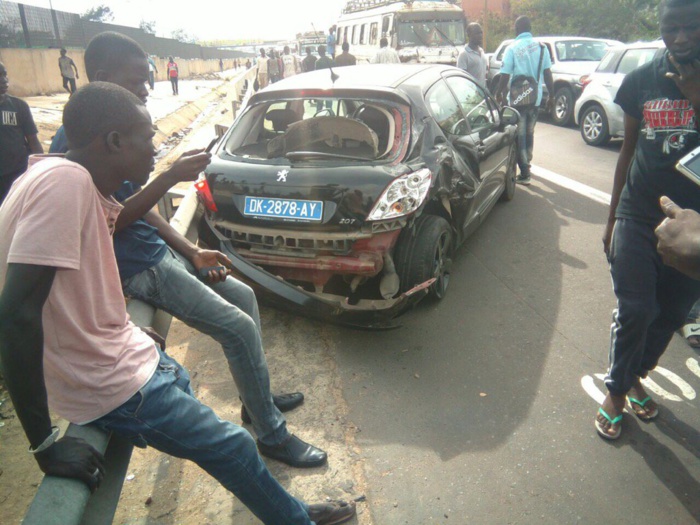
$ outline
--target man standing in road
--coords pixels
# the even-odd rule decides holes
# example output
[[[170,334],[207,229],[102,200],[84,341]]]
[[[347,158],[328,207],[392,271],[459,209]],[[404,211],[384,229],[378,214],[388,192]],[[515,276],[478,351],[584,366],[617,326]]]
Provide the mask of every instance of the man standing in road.
[[[78,69],[73,60],[67,56],[67,51],[65,48],[61,48],[60,52],[60,56],[58,60],[59,69],[61,73],[63,81],[63,86],[69,94],[71,94],[76,91],[76,79],[79,79]]]
[[[37,137],[38,132],[28,105],[23,100],[7,94],[9,83],[7,71],[4,64],[0,63],[0,202],[1,204],[13,183],[27,168],[29,155],[43,153],[43,148]]]
[[[326,55],[326,46],[322,44],[319,45],[317,50],[319,55],[318,59],[315,63],[315,69],[318,70],[331,68],[336,66],[332,58],[331,58]]]
[[[315,64],[317,60],[316,56],[313,53],[312,47],[306,47],[306,52],[307,56],[302,60],[302,68],[303,72],[309,72],[315,70]]]
[[[388,46],[388,40],[385,36],[380,39],[380,49],[370,63],[377,64],[396,63],[400,63],[400,59],[397,51],[392,48]]]
[[[284,46],[283,51],[282,59],[283,67],[283,78],[289,78],[295,75],[300,72],[300,65],[296,56],[291,54],[289,46]]]
[[[266,52],[264,48],[260,48],[260,55],[257,60],[257,77],[259,88],[257,89],[264,89],[269,83],[268,63],[270,59],[266,56]]]
[[[675,169],[677,161],[700,144],[697,113],[700,106],[700,0],[664,0],[659,7],[661,36],[668,50],[663,55],[629,73],[623,81],[615,100],[624,111],[624,142],[617,162],[608,220],[603,239],[604,249],[609,261],[617,307],[613,314],[609,367],[605,382],[608,392],[594,422],[598,433],[607,440],[619,438],[622,428],[622,415],[626,400],[636,416],[645,421],[653,419],[660,413],[658,407],[640,383],[657,364],[675,332],[683,323],[692,305],[700,296],[700,282],[690,278],[664,263],[658,251],[654,230],[666,218],[659,203],[663,195],[679,206],[696,212],[700,211],[700,189]]]
[[[356,65],[356,57],[349,53],[349,44],[347,41],[342,43],[342,53],[335,58],[335,63],[337,67],[349,66]]]
[[[458,57],[457,66],[473,76],[482,87],[486,87],[486,76],[488,67],[484,51],[482,47],[483,43],[483,31],[481,27],[478,23],[470,23],[467,28],[468,43]]]
[[[548,108],[552,101],[553,85],[553,79],[551,71],[551,59],[545,46],[535,41],[531,32],[531,20],[524,15],[516,19],[515,25],[516,39],[506,50],[500,72],[500,81],[495,91],[499,102],[503,103],[507,100],[517,108],[520,114],[520,122],[518,128],[518,165],[520,169],[520,173],[516,179],[517,184],[528,185],[532,182],[530,170],[534,147],[534,131],[542,98],[543,82],[547,86],[550,96],[548,100]],[[507,91],[510,85],[522,79],[528,80],[529,85],[535,87],[537,91],[535,103],[520,104],[518,100],[511,100],[511,96],[507,95]]]
[[[233,378],[243,402],[241,417],[245,423],[251,422],[258,437],[258,447],[262,454],[298,468],[317,467],[327,462],[327,454],[288,432],[282,411],[294,409],[303,403],[303,394],[295,393],[272,396],[267,365],[262,345],[261,329],[257,301],[251,288],[222,271],[210,271],[204,276],[200,276],[201,269],[232,265],[223,253],[198,248],[173,228],[153,208],[170,187],[179,182],[195,180],[210,162],[210,155],[199,150],[185,153],[170,169],[156,177],[142,189],[140,183],[126,181],[114,195],[125,206],[115,224],[114,249],[125,295],[141,300],[167,312],[189,325],[212,337],[221,344]],[[85,51],[86,72],[90,81],[101,80],[114,83],[128,89],[145,103],[148,93],[144,83],[148,80],[146,54],[135,41],[121,34],[109,32],[95,36]]]
[[[326,50],[330,58],[333,59],[335,58],[336,39],[335,32],[337,27],[333,26],[329,30],[329,34],[326,40]]]
[[[174,95],[179,95],[179,88],[178,84],[179,78],[179,69],[178,65],[174,60],[172,56],[170,56],[169,61],[166,68],[168,72],[168,76],[171,83],[172,90]]]
[[[155,76],[158,72],[158,70],[153,56],[148,56],[149,72],[149,79],[148,83],[151,91],[153,91],[155,86]]]

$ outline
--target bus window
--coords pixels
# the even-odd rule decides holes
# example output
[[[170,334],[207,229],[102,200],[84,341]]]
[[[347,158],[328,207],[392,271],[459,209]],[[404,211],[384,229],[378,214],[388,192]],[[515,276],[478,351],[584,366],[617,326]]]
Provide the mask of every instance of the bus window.
[[[379,23],[375,22],[370,25],[369,45],[377,45],[378,24]]]
[[[348,42],[348,26],[345,26],[343,29],[343,36],[342,43],[347,42]]]
[[[354,25],[352,29],[352,44],[355,45],[357,44],[358,31],[357,30],[357,25]]]
[[[390,30],[391,20],[391,16],[384,16],[382,20],[382,37],[387,37]]]
[[[359,42],[361,45],[366,43],[366,29],[368,24],[363,24],[361,27],[360,33]]]

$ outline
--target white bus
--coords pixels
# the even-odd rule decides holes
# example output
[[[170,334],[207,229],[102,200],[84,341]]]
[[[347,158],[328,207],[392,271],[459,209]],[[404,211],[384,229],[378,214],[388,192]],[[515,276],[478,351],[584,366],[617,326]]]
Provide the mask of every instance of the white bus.
[[[402,61],[408,63],[431,63],[456,64],[456,59],[466,42],[466,21],[464,13],[460,6],[454,4],[460,0],[418,0],[414,1],[378,0],[349,0],[344,9],[337,23],[337,48],[336,53],[340,53],[341,44],[347,41],[350,45],[350,53],[356,56],[359,62],[370,61],[379,49],[380,38],[387,37],[390,46],[397,50]]]

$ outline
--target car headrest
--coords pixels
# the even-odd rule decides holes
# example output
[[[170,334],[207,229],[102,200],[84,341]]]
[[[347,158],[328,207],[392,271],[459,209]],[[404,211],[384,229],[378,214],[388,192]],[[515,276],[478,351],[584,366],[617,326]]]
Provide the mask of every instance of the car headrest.
[[[300,119],[296,112],[290,109],[276,109],[268,112],[265,116],[265,120],[272,122],[273,128],[276,132],[285,132],[289,125],[300,120]]]

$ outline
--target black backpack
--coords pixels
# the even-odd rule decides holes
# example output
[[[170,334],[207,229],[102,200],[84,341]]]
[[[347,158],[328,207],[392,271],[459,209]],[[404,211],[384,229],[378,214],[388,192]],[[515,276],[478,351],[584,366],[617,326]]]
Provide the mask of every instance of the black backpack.
[[[517,108],[529,107],[533,106],[537,103],[539,88],[539,82],[545,49],[544,45],[540,43],[540,57],[536,79],[530,76],[520,75],[513,77],[510,87],[509,96],[511,106]]]

